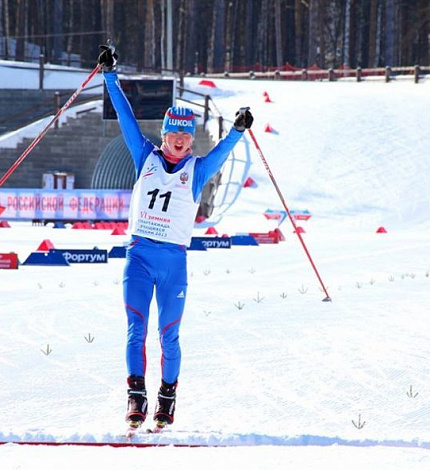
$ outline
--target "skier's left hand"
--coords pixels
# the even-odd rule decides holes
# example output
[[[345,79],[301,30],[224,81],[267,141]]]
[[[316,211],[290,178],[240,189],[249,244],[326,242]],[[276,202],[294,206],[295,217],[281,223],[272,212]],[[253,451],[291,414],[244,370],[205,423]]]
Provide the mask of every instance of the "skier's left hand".
[[[248,108],[241,108],[240,110],[236,112],[236,118],[233,125],[234,125],[235,129],[241,132],[244,132],[246,128],[247,129],[251,128],[254,119],[251,113]]]

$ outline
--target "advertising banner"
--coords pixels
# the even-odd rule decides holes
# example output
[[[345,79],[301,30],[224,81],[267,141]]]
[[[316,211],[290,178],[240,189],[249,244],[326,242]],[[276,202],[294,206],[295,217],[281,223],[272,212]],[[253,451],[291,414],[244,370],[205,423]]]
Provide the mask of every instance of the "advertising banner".
[[[45,220],[126,220],[128,216],[131,192],[130,190],[98,190],[86,189],[64,190],[18,189],[0,189],[0,206],[3,210],[1,218],[8,220],[32,220],[36,219]]]

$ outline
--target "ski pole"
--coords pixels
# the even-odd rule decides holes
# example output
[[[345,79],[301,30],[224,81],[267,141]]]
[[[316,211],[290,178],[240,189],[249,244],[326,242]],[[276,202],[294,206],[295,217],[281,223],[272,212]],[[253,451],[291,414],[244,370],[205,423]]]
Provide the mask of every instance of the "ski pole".
[[[46,134],[52,125],[58,120],[61,115],[72,103],[81,92],[87,85],[91,80],[99,71],[103,65],[98,64],[81,85],[71,96],[68,100],[49,123],[33,141],[22,154],[9,169],[3,176],[0,180],[0,188],[10,176],[17,168],[27,156]]]
[[[277,192],[285,209],[290,220],[294,228],[294,232],[296,233],[307,256],[317,277],[326,296],[323,300],[324,302],[331,301],[331,299],[324,284],[308,250],[304,242],[303,238],[298,230],[293,218],[288,208],[284,198],[278,185],[274,177],[259,145],[252,130],[248,129],[250,136],[253,141],[261,159]]]

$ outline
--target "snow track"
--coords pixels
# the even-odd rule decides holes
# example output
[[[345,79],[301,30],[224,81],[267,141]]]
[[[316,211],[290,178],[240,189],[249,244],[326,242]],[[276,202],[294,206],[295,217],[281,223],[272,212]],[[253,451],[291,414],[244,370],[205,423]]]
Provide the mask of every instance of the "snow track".
[[[279,227],[287,240],[278,244],[188,253],[189,291],[181,330],[182,366],[174,427],[161,436],[139,436],[137,444],[167,447],[145,450],[145,465],[157,465],[164,457],[184,463],[174,468],[321,469],[419,470],[429,468],[430,372],[430,219],[430,135],[424,123],[430,120],[428,84],[286,83],[220,81],[219,89],[229,88],[228,98],[219,93],[216,102],[226,115],[237,106],[250,105],[256,119],[253,129],[291,210],[311,210],[311,220],[299,224],[305,228],[304,239],[334,302],[326,303],[311,267],[287,220]],[[71,468],[83,468],[90,459],[94,468],[122,469],[126,458],[131,470],[142,468],[143,460],[134,457],[138,449],[112,449],[105,446],[121,442],[126,403],[125,358],[126,321],[122,303],[122,260],[111,260],[105,265],[39,268],[21,265],[17,271],[0,271],[0,442],[0,463],[7,470],[34,470],[34,461],[46,470],[71,462]],[[236,201],[215,226],[220,234],[273,230],[278,225],[262,216],[267,209],[282,209],[258,156],[252,154],[248,173],[258,184],[257,188],[242,188]],[[101,231],[60,230],[14,222],[11,229],[0,229],[1,252],[16,251],[22,261],[46,238],[58,248],[107,248],[127,240]],[[160,378],[160,351],[156,321],[156,308],[153,304],[149,322],[147,383],[150,415],[153,411]],[[61,444],[61,449],[21,445],[12,443]],[[280,132],[272,135],[262,132],[266,121]],[[204,449],[174,449],[175,445],[212,447]],[[267,90],[274,103],[263,103],[262,91]],[[377,227],[386,226],[387,234],[375,234]],[[83,448],[67,449],[74,442]],[[206,230],[196,228],[196,236]]]

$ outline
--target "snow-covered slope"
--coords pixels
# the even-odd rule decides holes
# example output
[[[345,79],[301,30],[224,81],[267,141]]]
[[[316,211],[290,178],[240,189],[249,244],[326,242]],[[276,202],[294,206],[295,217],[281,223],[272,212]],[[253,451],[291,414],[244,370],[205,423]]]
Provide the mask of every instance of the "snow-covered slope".
[[[415,86],[412,81],[394,82],[334,83],[290,82],[279,84],[275,82],[218,80],[218,87],[227,91],[224,97],[218,90],[214,99],[226,118],[232,118],[239,106],[249,105],[255,116],[254,132],[275,177],[288,203],[294,208],[310,209],[320,220],[347,223],[356,228],[368,230],[379,224],[407,228],[412,223],[428,223],[430,192],[430,160],[428,156],[428,132],[426,121],[430,83],[422,82]],[[272,187],[254,148],[251,174],[260,186],[260,191],[255,191],[254,198],[247,198],[254,211],[256,203],[261,208],[280,206],[279,198]],[[243,205],[237,204],[234,211],[243,214]],[[265,131],[267,123],[275,130],[272,134]],[[272,101],[267,103],[264,96],[265,91]],[[194,87],[201,89],[196,78]]]

